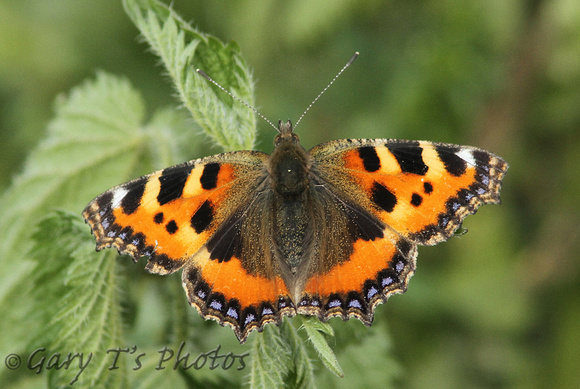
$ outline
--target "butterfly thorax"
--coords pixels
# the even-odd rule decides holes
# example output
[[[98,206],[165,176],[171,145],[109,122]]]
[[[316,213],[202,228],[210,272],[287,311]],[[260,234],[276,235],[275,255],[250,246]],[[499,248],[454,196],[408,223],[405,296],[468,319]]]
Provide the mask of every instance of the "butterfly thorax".
[[[308,187],[309,183],[309,175],[310,163],[308,155],[304,148],[300,144],[298,136],[292,132],[292,126],[289,120],[288,122],[279,124],[280,134],[276,137],[275,142],[276,147],[269,159],[269,173],[272,180],[273,189],[276,195],[288,200],[292,199],[296,200],[300,198]]]

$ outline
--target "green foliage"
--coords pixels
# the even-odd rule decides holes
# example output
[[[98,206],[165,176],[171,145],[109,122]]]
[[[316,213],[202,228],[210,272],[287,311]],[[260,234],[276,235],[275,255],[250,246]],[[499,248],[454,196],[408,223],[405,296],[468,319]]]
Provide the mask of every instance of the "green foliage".
[[[2,254],[0,258],[5,259],[12,256],[22,257],[27,247],[25,243],[29,235],[29,226],[34,224],[43,210],[55,206],[67,204],[73,209],[81,207],[85,198],[89,196],[93,189],[84,185],[85,177],[94,175],[104,165],[105,173],[124,177],[128,174],[123,170],[115,173],[109,164],[117,158],[126,158],[137,144],[130,139],[134,138],[144,114],[144,108],[140,96],[131,88],[127,82],[100,75],[95,83],[88,83],[74,90],[66,101],[61,100],[57,102],[55,119],[49,124],[47,135],[27,161],[22,173],[14,181],[13,185],[4,195],[1,200],[3,212],[0,218],[0,230],[5,242],[0,249]],[[115,149],[102,152],[111,144],[115,145]],[[129,152],[124,151],[129,146]]]
[[[123,0],[127,12],[153,50],[160,58],[172,81],[181,101],[204,131],[208,135],[225,150],[253,149],[255,137],[255,117],[252,111],[239,104],[234,104],[231,98],[214,87],[196,73],[194,69],[201,68],[221,85],[227,86],[232,94],[253,105],[253,85],[247,68],[235,43],[225,45],[214,37],[198,32],[180,18],[171,8],[156,0]]]
[[[287,373],[292,362],[292,354],[288,345],[280,335],[280,332],[270,327],[272,326],[266,326],[262,336],[257,337],[253,343],[252,352],[253,356],[249,383],[252,388],[283,388]]]
[[[120,286],[122,282],[115,253],[98,253],[93,250],[93,239],[86,234],[86,228],[77,215],[63,212],[54,212],[37,223],[37,229],[32,238],[34,245],[29,256],[36,262],[31,281],[35,287],[31,293],[38,307],[44,307],[31,313],[33,320],[42,324],[42,332],[36,332],[27,349],[33,350],[40,344],[46,345],[48,356],[57,351],[63,354],[70,352],[83,353],[82,365],[86,365],[84,370],[74,369],[50,370],[47,377],[49,388],[75,384],[86,387],[122,387],[127,383],[124,368],[124,363],[120,362],[120,369],[109,371],[110,362],[105,351],[123,344],[120,295]]]
[[[344,377],[344,374],[335,356],[327,342],[324,336],[334,337],[334,332],[331,326],[311,317],[311,318],[303,318],[303,326],[313,346],[317,352],[322,362],[331,372],[340,377]]]
[[[0,319],[0,344],[5,347],[18,347],[22,345],[12,331],[7,330],[20,316],[26,314],[21,303],[22,295],[19,291],[22,285],[26,283],[31,266],[26,254],[31,247],[31,233],[35,224],[48,210],[57,207],[77,212],[96,193],[94,187],[86,184],[88,177],[95,177],[92,181],[96,186],[113,185],[115,181],[128,179],[130,171],[134,169],[140,137],[135,136],[139,131],[144,110],[140,97],[125,80],[99,74],[96,81],[88,82],[72,91],[68,99],[60,99],[56,105],[56,115],[49,125],[47,135],[27,161],[23,171],[0,199],[0,205],[3,211],[0,217],[0,234],[4,243],[0,246],[0,263],[5,271],[0,276],[3,287],[0,293],[0,301],[8,313]]]
[[[311,357],[312,351],[293,325],[290,320],[285,318],[279,329],[267,325],[264,330],[264,335],[255,339],[252,351],[253,356],[249,384],[252,388],[280,388],[284,387],[309,388],[316,387],[313,361]],[[316,319],[312,319],[316,324],[304,325],[310,328],[307,332],[310,340],[314,343],[312,339],[318,335],[317,329],[323,328],[328,330],[328,325],[321,323]],[[327,344],[323,341],[330,355],[323,356],[337,361]],[[299,322],[302,318],[296,318],[293,322]],[[326,364],[325,360],[320,359]]]
[[[13,352],[25,359],[38,347],[65,353],[84,350],[54,349],[67,342],[89,346],[87,339],[56,339],[61,328],[112,330],[96,323],[52,321],[64,317],[71,287],[82,296],[97,289],[106,295],[95,297],[95,312],[120,302],[120,347],[138,346],[136,353],[144,352],[143,367],[136,372],[133,358],[121,359],[122,381],[110,370],[94,381],[134,387],[233,387],[249,382],[325,387],[421,387],[575,388],[580,386],[580,331],[577,324],[580,305],[579,167],[580,129],[580,10],[576,0],[505,1],[451,0],[432,2],[321,1],[317,2],[215,2],[195,0],[145,1],[56,2],[0,0],[0,243],[0,361]],[[251,335],[247,344],[239,346],[230,331],[202,318],[185,301],[178,274],[160,280],[111,251],[95,254],[85,225],[74,244],[70,233],[83,225],[67,213],[50,213],[56,208],[77,214],[91,198],[112,186],[171,164],[225,150],[254,147],[267,152],[274,132],[269,128],[255,140],[254,115],[192,71],[199,67],[240,98],[254,105],[253,86],[245,60],[260,79],[257,105],[267,118],[295,119],[355,50],[362,54],[306,116],[297,130],[305,147],[340,138],[393,138],[422,139],[475,145],[499,154],[510,163],[500,206],[485,207],[465,222],[467,233],[439,246],[420,249],[417,272],[405,293],[380,306],[371,329],[355,321],[330,321],[336,335],[314,334],[329,343],[345,376],[341,379],[325,367],[311,337],[299,318]],[[174,369],[155,370],[162,346],[177,350],[183,339],[192,357],[223,344],[221,349],[239,354],[249,353],[246,370]],[[70,372],[43,370],[39,375],[23,366],[13,371],[0,365],[1,387],[34,388],[57,384],[69,386]],[[76,277],[90,277],[73,263],[91,258],[100,273],[84,292],[74,284]],[[97,287],[114,267],[118,293]],[[224,44],[206,33],[237,41],[245,54],[242,61],[236,43]],[[92,320],[96,316],[73,303],[69,309]],[[135,42],[136,24],[152,50]],[[71,246],[87,248],[86,257],[72,256]],[[109,344],[103,336],[96,336],[99,350]],[[273,365],[281,368],[279,375],[264,375]],[[60,246],[43,242],[42,235],[58,240]],[[95,378],[94,372],[86,371],[79,378]]]
[[[350,323],[340,327],[337,337],[342,343],[335,348],[340,348],[339,358],[344,370],[342,379],[336,379],[335,372],[331,369],[321,372],[319,379],[320,387],[349,388],[358,387],[367,388],[398,387],[397,383],[404,375],[400,364],[393,355],[392,345],[389,337],[385,335],[388,331],[383,321],[373,324],[372,330],[365,328],[359,323]],[[351,342],[343,342],[342,339],[349,339]]]

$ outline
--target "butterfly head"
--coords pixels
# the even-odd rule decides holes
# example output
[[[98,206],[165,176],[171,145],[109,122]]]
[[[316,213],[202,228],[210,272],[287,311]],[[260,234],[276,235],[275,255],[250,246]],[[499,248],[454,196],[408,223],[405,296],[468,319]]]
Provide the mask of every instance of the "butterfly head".
[[[280,120],[278,124],[278,128],[277,129],[279,133],[276,137],[274,142],[276,147],[282,143],[293,144],[297,145],[300,144],[299,137],[293,132],[293,128],[292,124],[290,120],[283,122]]]

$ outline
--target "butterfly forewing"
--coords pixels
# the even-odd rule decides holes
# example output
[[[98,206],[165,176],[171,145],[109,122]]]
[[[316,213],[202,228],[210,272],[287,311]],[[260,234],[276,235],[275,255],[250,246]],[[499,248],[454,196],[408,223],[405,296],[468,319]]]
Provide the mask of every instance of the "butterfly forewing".
[[[343,140],[331,142],[318,146],[311,151],[328,182],[335,192],[342,193],[367,210],[400,235],[417,244],[434,244],[449,238],[468,214],[474,213],[479,206],[486,203],[499,203],[500,184],[508,165],[502,159],[488,152],[472,147],[422,141],[385,140]]]

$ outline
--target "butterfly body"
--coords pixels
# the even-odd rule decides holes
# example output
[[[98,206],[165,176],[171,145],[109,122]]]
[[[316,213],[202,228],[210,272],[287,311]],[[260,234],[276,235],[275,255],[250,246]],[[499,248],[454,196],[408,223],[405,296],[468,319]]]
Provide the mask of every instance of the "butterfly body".
[[[312,206],[311,199],[309,174],[312,161],[300,144],[297,136],[292,133],[291,125],[280,125],[281,132],[275,140],[276,148],[268,160],[267,179],[269,183],[270,199],[265,205],[264,210],[271,210],[274,257],[281,263],[283,278],[287,286],[294,286],[299,275],[304,272],[302,264],[307,262],[311,252],[310,247],[313,241],[309,210]]]
[[[148,257],[147,269],[152,273],[167,274],[183,268],[183,285],[190,302],[203,316],[230,326],[242,343],[253,329],[261,330],[266,323],[279,323],[283,317],[298,314],[315,315],[324,320],[337,316],[347,319],[355,316],[367,325],[371,324],[376,306],[393,294],[405,292],[409,278],[414,274],[418,244],[431,245],[449,238],[468,214],[474,213],[481,204],[499,202],[499,192],[507,164],[500,158],[486,151],[471,147],[431,142],[378,139],[332,141],[305,151],[288,123],[280,123],[273,154],[246,151],[219,154],[167,168],[111,189],[90,202],[82,213],[97,240],[97,248],[114,247],[133,258]]]

